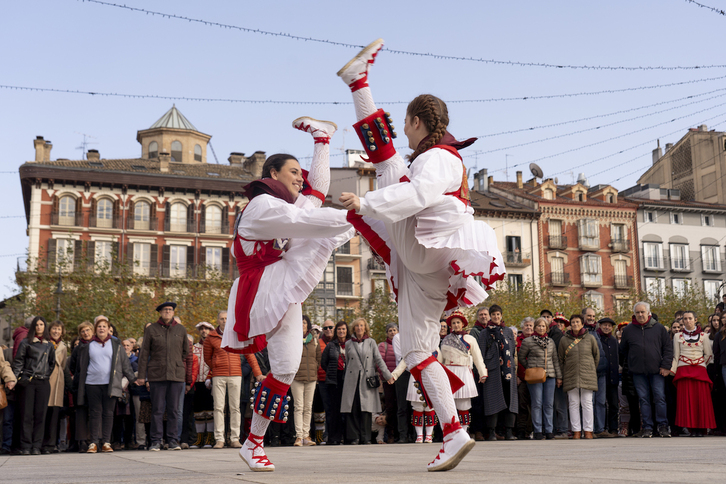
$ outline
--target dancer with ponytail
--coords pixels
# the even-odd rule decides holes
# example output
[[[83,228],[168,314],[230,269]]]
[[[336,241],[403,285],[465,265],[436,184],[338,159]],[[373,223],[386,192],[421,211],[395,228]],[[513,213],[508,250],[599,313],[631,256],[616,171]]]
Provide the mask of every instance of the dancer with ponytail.
[[[393,146],[395,135],[389,114],[376,109],[368,82],[368,72],[384,42],[379,39],[365,48],[337,73],[351,89],[358,121],[354,127],[365,148],[369,161],[375,164],[379,188],[360,198],[350,193],[343,193],[340,200],[349,211],[348,219],[386,263],[387,276],[398,301],[401,347],[404,361],[415,379],[424,402],[435,410],[443,429],[444,439],[441,450],[428,467],[429,472],[453,469],[473,447],[475,443],[461,427],[453,395],[462,385],[461,380],[444,368],[434,355],[439,343],[439,319],[442,313],[479,304],[486,298],[485,290],[504,277],[504,267],[493,230],[483,222],[474,220],[465,168],[458,150],[470,145],[475,139],[459,142],[446,130],[449,123],[446,103],[429,94],[418,96],[408,105],[404,130],[413,151],[408,168]],[[472,276],[480,276],[481,285]]]
[[[293,121],[293,127],[312,135],[316,144],[309,178],[294,157],[284,154],[272,155],[265,161],[261,179],[244,186],[244,192],[249,202],[236,220],[233,248],[240,276],[234,283],[229,296],[227,330],[223,334],[222,347],[228,351],[242,353],[255,353],[267,347],[271,370],[264,380],[256,384],[251,401],[253,412],[249,436],[238,453],[252,471],[274,471],[275,467],[266,456],[263,444],[265,432],[270,422],[287,422],[290,410],[287,394],[299,366],[302,355],[302,304],[319,282],[333,250],[350,239],[354,232],[343,211],[321,207],[330,184],[329,161],[329,140],[337,127],[333,123],[305,117]]]

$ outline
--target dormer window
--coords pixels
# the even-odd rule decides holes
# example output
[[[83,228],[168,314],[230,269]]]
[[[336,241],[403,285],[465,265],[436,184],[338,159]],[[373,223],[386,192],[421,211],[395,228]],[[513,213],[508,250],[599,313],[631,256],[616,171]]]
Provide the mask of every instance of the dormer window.
[[[607,198],[607,203],[611,203],[611,204],[615,203],[615,195],[611,193],[607,195],[606,200]]]
[[[582,192],[577,192],[576,195],[576,200],[580,202],[583,202],[584,200],[584,196]]]
[[[553,200],[554,198],[554,193],[552,189],[546,188],[548,189],[544,189],[543,194],[543,198],[547,200]]]

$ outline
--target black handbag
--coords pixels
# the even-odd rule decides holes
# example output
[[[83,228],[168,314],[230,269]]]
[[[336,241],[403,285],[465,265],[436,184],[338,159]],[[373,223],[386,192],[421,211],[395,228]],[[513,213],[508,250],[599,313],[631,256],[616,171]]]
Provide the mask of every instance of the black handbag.
[[[367,386],[372,389],[375,389],[379,387],[381,383],[378,374],[373,375],[375,376],[370,377],[366,377],[365,381]],[[367,371],[364,365],[357,347],[356,349],[356,353],[363,369],[365,374],[367,375]]]

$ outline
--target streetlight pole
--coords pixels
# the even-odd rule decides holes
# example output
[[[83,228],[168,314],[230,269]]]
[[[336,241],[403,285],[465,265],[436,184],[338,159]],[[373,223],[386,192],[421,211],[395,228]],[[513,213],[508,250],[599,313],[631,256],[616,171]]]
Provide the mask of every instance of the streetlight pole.
[[[54,292],[57,296],[56,319],[56,320],[60,320],[61,306],[61,296],[64,294],[62,288],[62,284],[61,271],[59,266],[58,273],[58,282],[56,291]]]

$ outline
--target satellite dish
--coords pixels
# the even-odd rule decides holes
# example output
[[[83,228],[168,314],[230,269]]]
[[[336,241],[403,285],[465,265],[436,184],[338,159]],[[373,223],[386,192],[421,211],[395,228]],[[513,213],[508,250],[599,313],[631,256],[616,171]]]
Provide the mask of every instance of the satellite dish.
[[[535,178],[543,178],[544,175],[542,169],[535,163],[531,163],[529,166],[530,170],[532,174]]]
[[[556,177],[555,176],[554,181],[555,185],[558,185],[558,178]]]

